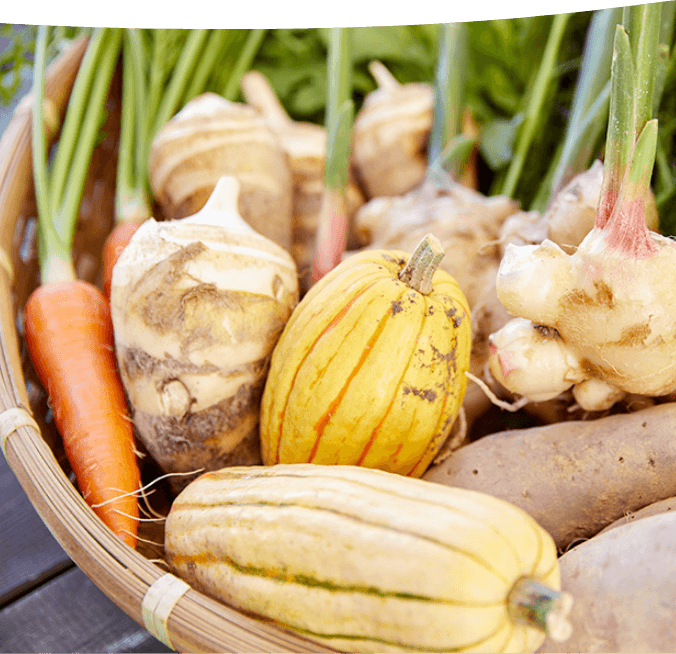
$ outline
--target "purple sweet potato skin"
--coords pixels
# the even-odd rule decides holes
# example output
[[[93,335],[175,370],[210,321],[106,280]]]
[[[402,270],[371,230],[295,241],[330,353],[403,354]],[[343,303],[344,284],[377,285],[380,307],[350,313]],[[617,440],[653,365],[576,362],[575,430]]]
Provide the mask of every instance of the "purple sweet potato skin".
[[[512,502],[527,511],[554,539],[560,551],[564,551],[577,542],[588,539],[616,520],[649,504],[676,495],[676,403],[667,403],[629,414],[619,414],[590,421],[572,421],[533,428],[495,433],[462,447],[440,464],[429,469],[423,478],[429,481],[481,491]]]
[[[563,589],[573,596],[573,605],[569,618],[573,628],[572,636],[562,644],[547,638],[537,652],[674,652],[676,645],[675,608],[676,604],[676,513],[669,512],[644,518],[615,528],[578,545],[559,558]]]

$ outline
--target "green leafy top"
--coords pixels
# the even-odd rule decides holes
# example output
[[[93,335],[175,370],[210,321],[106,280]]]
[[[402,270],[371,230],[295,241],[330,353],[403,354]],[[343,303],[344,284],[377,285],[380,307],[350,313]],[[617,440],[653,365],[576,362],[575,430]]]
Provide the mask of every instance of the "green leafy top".
[[[578,12],[570,15],[544,85],[536,83],[554,16],[538,16],[467,23],[469,58],[465,79],[465,104],[480,127],[480,190],[491,195],[506,190],[525,207],[543,210],[551,194],[572,171],[589,164],[601,149],[608,111],[609,88],[604,88],[610,68],[603,63],[612,40],[604,37],[612,20],[606,20],[605,27],[591,25],[593,17],[600,23],[600,12]],[[326,124],[328,29],[284,29],[267,30],[211,30],[178,107],[201,90],[212,90],[231,99],[240,100],[236,67],[244,64],[243,51],[255,52],[249,66],[266,75],[291,118]],[[352,98],[357,112],[365,95],[376,87],[367,65],[373,59],[381,60],[398,80],[433,83],[443,24],[348,28],[352,36]],[[657,60],[652,88],[653,107],[659,120],[654,187],[664,233],[676,233],[676,182],[673,171],[676,154],[676,56],[672,43],[676,2],[660,2],[662,9]],[[176,63],[191,30],[144,30],[139,30],[140,50],[147,77],[153,61],[160,67],[152,73],[155,89],[167,89],[171,69]],[[2,34],[12,34],[12,47],[1,54],[4,97],[10,95],[22,66],[30,65],[35,29],[29,25],[20,35],[3,25]],[[73,38],[78,32],[54,30],[47,52],[55,51],[60,38]],[[151,101],[138,106],[147,116],[160,104],[159,91],[153,91]],[[527,166],[522,156],[515,157],[520,147],[527,155]],[[595,65],[606,75],[593,76]],[[452,144],[466,148],[465,142]]]

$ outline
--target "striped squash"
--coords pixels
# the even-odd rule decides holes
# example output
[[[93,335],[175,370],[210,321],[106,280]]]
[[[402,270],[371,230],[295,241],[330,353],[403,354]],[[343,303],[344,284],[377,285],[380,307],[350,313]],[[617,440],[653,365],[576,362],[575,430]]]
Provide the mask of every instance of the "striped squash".
[[[560,593],[560,576],[555,545],[551,537],[521,508],[488,495],[362,467],[303,464],[280,465],[269,467],[235,467],[205,474],[189,485],[175,500],[165,524],[165,553],[172,570],[195,588],[238,609],[264,618],[340,651],[415,652],[533,652],[545,638],[545,624],[554,637],[562,637],[569,598]]]
[[[264,464],[304,463],[360,465],[417,477],[422,475],[447,438],[460,407],[465,391],[471,344],[470,312],[464,295],[454,278],[437,268],[444,251],[437,238],[427,235],[410,257],[402,251],[366,250],[343,262],[315,285],[294,311],[275,348],[261,406],[261,447]]]

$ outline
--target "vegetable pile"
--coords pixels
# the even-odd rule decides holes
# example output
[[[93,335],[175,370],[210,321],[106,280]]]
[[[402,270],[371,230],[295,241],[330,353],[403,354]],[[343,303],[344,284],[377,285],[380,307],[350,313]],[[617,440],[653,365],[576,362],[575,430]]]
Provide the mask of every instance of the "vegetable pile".
[[[676,568],[673,546],[676,449],[672,438],[676,416],[675,279],[673,142],[674,2],[471,24],[320,30],[93,30],[52,158],[47,158],[50,123],[42,100],[50,30],[37,31],[33,149],[41,284],[25,307],[25,339],[35,368],[49,396],[70,468],[86,501],[122,540],[158,559],[197,590],[335,649],[357,651],[600,651],[668,651],[676,634],[664,615],[646,609],[672,598],[657,570]],[[115,216],[98,277],[84,282],[73,251],[87,166],[117,84],[122,99],[115,167]],[[615,580],[645,554],[648,542],[656,550],[638,583]],[[162,525],[149,552],[142,514],[160,510]],[[627,605],[622,628],[610,629],[609,612],[619,599]],[[143,483],[164,488],[164,504],[149,506]],[[615,524],[631,513],[632,525]]]

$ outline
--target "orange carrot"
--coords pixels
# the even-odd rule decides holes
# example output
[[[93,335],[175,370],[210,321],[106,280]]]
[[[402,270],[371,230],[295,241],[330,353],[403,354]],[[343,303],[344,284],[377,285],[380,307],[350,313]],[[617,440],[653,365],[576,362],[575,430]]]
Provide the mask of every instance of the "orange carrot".
[[[138,529],[138,501],[136,495],[140,486],[140,473],[135,453],[133,426],[127,415],[126,398],[115,359],[112,321],[107,297],[93,285],[77,279],[72,260],[73,238],[87,174],[99,127],[103,121],[106,97],[119,55],[122,34],[119,30],[106,28],[94,30],[75,82],[50,170],[47,165],[47,149],[44,121],[44,84],[48,27],[39,25],[36,43],[32,142],[33,168],[38,215],[38,251],[42,284],[31,294],[25,309],[25,338],[35,369],[50,397],[56,425],[62,437],[65,451],[84,498],[112,531],[132,547],[136,546]]]
[[[110,233],[105,243],[103,254],[104,282],[104,292],[106,297],[110,297],[110,293],[113,269],[120,255],[134,234],[143,222],[120,222]]]
[[[134,493],[140,486],[140,476],[134,448],[133,426],[127,415],[126,397],[119,376],[113,348],[113,330],[108,300],[96,287],[81,279],[42,285],[31,294],[25,309],[26,341],[35,368],[51,399],[55,423],[63,439],[65,451],[84,497],[103,521],[125,542],[135,548],[138,523],[138,503]]]

